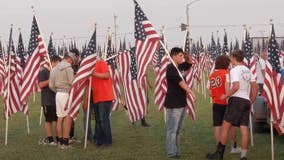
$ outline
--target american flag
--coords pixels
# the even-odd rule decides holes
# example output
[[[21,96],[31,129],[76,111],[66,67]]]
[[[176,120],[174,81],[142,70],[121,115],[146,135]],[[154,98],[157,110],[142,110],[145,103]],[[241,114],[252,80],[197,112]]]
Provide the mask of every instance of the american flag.
[[[245,35],[244,48],[244,52],[245,56],[244,61],[248,68],[250,68],[251,71],[253,75],[253,78],[256,79],[256,58],[257,57],[253,56],[253,45],[248,32],[249,31],[245,30]]]
[[[184,73],[185,75],[185,80],[188,86],[192,89],[193,87],[195,74],[196,74],[198,63],[195,63],[198,61],[196,61],[189,70],[188,70]],[[196,115],[195,117],[194,104],[194,99],[191,97],[193,96],[187,95],[187,103],[186,110],[188,114],[193,118],[191,119],[195,119]],[[189,50],[189,34],[187,31],[186,36],[186,37],[184,45],[184,51],[188,52]]]
[[[117,111],[119,106],[121,93],[120,89],[120,85],[119,87],[121,80],[120,75],[117,68],[117,61],[116,63],[117,58],[116,57],[112,58],[110,57],[114,56],[114,51],[112,50],[111,43],[112,45],[111,37],[108,38],[107,53],[107,58],[111,58],[107,60],[107,62],[109,69],[110,75],[112,80],[112,84],[114,96],[115,100],[113,101],[112,108],[113,111]]]
[[[22,82],[21,97],[21,104],[25,106],[22,111],[26,114],[28,113],[28,109],[27,104],[26,106],[29,97],[32,93],[34,88],[38,88],[37,80],[39,75],[40,67],[48,63],[47,58],[47,51],[45,47],[41,33],[40,33],[36,17],[34,15],[33,18],[31,29],[31,33],[29,41],[28,52],[26,53],[30,56],[29,57],[26,61],[25,67],[24,69]]]
[[[169,60],[165,53],[165,50],[161,45],[158,51],[155,55],[153,61],[154,71],[156,76],[155,85],[155,87],[156,85],[154,94],[155,96],[155,104],[157,104],[159,108],[159,111],[162,111],[164,107],[165,98],[167,90],[166,71],[167,67],[169,63]],[[161,40],[164,44],[164,34],[162,34],[161,36]]]
[[[225,30],[224,40],[222,52],[223,54],[227,54],[229,51],[228,43],[227,34]],[[232,43],[231,42],[231,44],[232,44]]]
[[[83,51],[82,57],[83,59],[81,63],[78,71],[72,83],[72,84],[68,101],[66,105],[65,110],[68,110],[68,115],[74,119],[74,121],[77,117],[79,112],[81,102],[85,92],[86,88],[91,87],[89,84],[90,81],[92,76],[93,70],[97,60],[97,55],[95,54],[96,48],[96,30],[95,30],[92,36],[88,45],[88,47],[84,53]]]
[[[137,58],[137,63],[138,79],[138,83],[143,83],[147,68],[148,64],[152,61],[154,55],[159,48],[160,42],[160,38],[156,31],[153,27],[152,25],[145,15],[138,3],[134,0],[135,6],[135,45],[136,51],[135,51]],[[141,86],[145,86],[144,84],[140,84]]]
[[[5,65],[3,52],[2,48],[2,44],[0,40],[0,95],[3,96],[3,89],[5,74],[5,67],[6,69]]]
[[[118,56],[119,67],[121,72],[122,82],[124,87],[125,99],[125,103],[128,109],[128,114],[131,122],[134,122],[141,119],[142,118],[146,115],[147,97],[146,88],[148,87],[144,86],[141,86],[141,84],[145,84],[146,85],[146,78],[145,76],[143,80],[144,82],[139,85],[138,84],[138,78],[136,64],[135,47],[134,47],[129,51],[125,51],[127,52]]]
[[[17,56],[20,60],[22,68],[25,66],[25,57],[26,59],[25,55],[26,57],[25,53],[23,41],[21,32],[19,35],[18,43],[17,52]]]
[[[20,94],[20,78],[18,75],[17,65],[16,60],[17,59],[15,53],[12,37],[12,29],[11,27],[10,34],[8,49],[8,53],[9,57],[8,60],[9,60],[7,69],[5,73],[4,92],[4,103],[5,101],[4,109],[5,117],[7,114],[8,111],[8,116],[10,116],[15,113],[19,111],[21,111]]]
[[[274,25],[272,23],[271,30],[271,34],[269,39],[268,48],[268,61],[266,65],[265,72],[264,85],[263,90],[264,88],[264,94],[263,94],[272,113],[272,117],[274,124],[274,126],[277,130],[279,134],[283,134],[284,132],[284,113],[283,115],[284,109],[284,90],[282,82],[280,70],[281,70],[280,66],[279,57],[277,50],[277,43],[275,37]]]
[[[53,55],[57,55],[56,52],[56,50],[53,44],[52,36],[51,35],[49,40],[48,47],[48,53],[50,57],[55,56]]]

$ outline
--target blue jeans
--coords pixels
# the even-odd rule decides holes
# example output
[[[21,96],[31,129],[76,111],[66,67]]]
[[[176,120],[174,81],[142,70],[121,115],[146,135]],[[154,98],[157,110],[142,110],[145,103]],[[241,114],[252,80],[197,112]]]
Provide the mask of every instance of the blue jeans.
[[[108,101],[104,102],[94,103],[95,115],[95,123],[96,121],[95,130],[94,138],[95,140],[97,145],[111,145],[112,143],[112,138],[110,120],[110,114],[112,102],[110,101]]]
[[[91,121],[91,114],[94,108],[94,104],[90,102],[90,108],[88,122],[89,120],[88,125],[87,137],[88,141],[91,141],[92,140],[92,136]],[[84,130],[85,132],[86,122],[87,114],[87,110],[83,110],[83,118]]]
[[[178,108],[168,109],[167,107],[166,111],[167,115],[166,116],[166,124],[167,128],[166,133],[166,149],[167,155],[168,157],[177,156],[180,154],[179,147],[179,134],[182,126],[183,118],[185,114],[185,108]]]

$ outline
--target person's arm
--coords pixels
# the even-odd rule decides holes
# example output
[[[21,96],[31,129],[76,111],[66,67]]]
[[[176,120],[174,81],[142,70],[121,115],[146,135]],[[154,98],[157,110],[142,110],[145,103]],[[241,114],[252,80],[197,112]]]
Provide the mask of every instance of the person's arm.
[[[50,73],[49,84],[49,88],[56,93],[55,80],[55,78],[54,74],[55,74],[53,70],[52,69]]]
[[[250,97],[251,104],[253,104],[257,96],[258,90],[258,86],[256,82],[257,81],[254,81],[249,84],[251,84],[251,88]]]
[[[186,91],[186,93],[191,95],[195,101],[196,99],[196,97],[194,93],[188,86],[184,81],[180,81],[179,84],[179,85],[182,89]]]
[[[237,90],[238,92],[239,87],[239,83],[240,82],[236,81],[232,83],[232,85],[231,89],[227,90],[229,91],[225,93],[227,94],[223,94],[220,98],[222,100],[226,99],[233,95]]]
[[[107,63],[103,61],[100,61],[96,63],[95,68],[93,71],[93,76],[97,78],[103,79],[107,79],[110,78],[109,68],[108,67]]]
[[[47,81],[42,81],[38,83],[39,87],[42,89],[45,87],[49,86],[49,80],[45,80]]]
[[[71,66],[69,69],[68,67],[67,74],[67,78],[70,85],[72,85],[72,84],[74,77],[74,71]]]

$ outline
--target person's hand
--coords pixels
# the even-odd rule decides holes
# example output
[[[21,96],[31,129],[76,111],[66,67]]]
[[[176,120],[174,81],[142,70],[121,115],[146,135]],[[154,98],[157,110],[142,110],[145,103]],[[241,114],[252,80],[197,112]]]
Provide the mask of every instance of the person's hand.
[[[188,90],[187,93],[187,95],[192,96],[192,97],[195,103],[196,100],[196,97],[194,93],[195,92],[193,92],[190,90]]]

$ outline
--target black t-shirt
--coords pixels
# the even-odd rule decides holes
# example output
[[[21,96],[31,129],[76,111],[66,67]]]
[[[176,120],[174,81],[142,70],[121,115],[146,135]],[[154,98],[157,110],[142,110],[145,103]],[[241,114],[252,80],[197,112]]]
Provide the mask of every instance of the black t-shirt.
[[[42,106],[47,105],[54,106],[56,105],[55,100],[55,93],[47,86],[41,89],[41,104]],[[39,76],[39,80],[37,81],[41,82],[44,81],[49,80],[49,76],[50,72],[49,73],[48,69],[44,68],[44,69],[40,71]]]
[[[177,70],[172,63],[167,66],[166,76],[167,82],[167,91],[165,101],[165,107],[168,108],[182,108],[186,106],[187,105],[186,96],[186,91],[181,88],[179,84],[182,80],[182,79],[179,75]],[[184,71],[190,68],[191,66],[192,65],[184,61],[184,63],[179,65],[178,67],[180,71]]]

